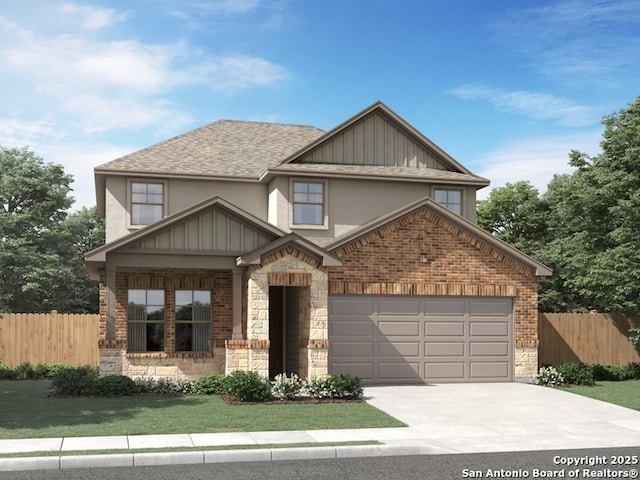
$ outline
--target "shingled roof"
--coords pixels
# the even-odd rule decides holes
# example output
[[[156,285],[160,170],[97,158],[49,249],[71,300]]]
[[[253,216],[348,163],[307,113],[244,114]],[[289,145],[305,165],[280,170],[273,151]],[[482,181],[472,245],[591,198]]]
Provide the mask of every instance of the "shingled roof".
[[[277,165],[286,158],[321,136],[324,132],[316,127],[270,123],[224,120],[220,120],[96,167],[95,174],[164,174],[174,176],[194,176],[246,178],[256,180],[265,169]]]

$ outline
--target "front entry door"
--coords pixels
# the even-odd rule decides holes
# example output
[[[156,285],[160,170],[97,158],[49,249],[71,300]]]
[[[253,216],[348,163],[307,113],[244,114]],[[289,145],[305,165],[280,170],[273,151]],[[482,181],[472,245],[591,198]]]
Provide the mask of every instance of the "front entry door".
[[[269,338],[270,342],[269,365],[269,377],[274,378],[277,374],[285,373],[289,375],[293,373],[299,374],[299,348],[301,297],[302,288],[286,286],[269,286]]]
[[[269,375],[272,380],[277,374],[284,373],[285,361],[284,363],[285,351],[285,344],[284,340],[285,328],[285,287],[279,286],[269,286],[269,339],[270,343],[269,362]]]

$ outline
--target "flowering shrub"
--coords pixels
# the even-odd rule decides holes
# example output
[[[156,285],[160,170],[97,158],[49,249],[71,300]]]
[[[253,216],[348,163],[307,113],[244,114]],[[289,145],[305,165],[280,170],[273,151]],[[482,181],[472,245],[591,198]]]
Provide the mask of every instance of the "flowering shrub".
[[[553,366],[547,367],[542,366],[539,370],[538,374],[534,378],[534,382],[539,385],[552,386],[558,386],[564,384],[564,379],[562,374],[557,371]]]
[[[170,379],[162,378],[158,379],[148,378],[138,378],[135,381],[139,393],[150,395],[180,395],[193,393],[194,389],[194,381],[186,379]]]
[[[308,393],[312,398],[321,399],[325,398],[340,399],[353,399],[362,397],[363,390],[361,382],[359,378],[345,373],[340,373],[322,377],[314,378],[308,381],[306,385],[306,389]]]
[[[272,394],[277,398],[287,399],[289,400],[297,398],[301,396],[305,387],[305,383],[297,374],[293,373],[288,378],[286,374],[278,374],[271,383]]]

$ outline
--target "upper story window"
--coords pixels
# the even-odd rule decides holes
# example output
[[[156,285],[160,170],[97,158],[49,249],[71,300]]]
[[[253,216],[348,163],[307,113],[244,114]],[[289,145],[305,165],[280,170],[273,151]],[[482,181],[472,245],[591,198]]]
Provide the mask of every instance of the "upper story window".
[[[162,219],[164,215],[164,183],[151,183],[134,181],[130,183],[131,193],[131,225],[148,225]]]
[[[298,181],[293,181],[293,226],[325,226],[325,221],[326,187],[326,182]]]
[[[434,193],[434,197],[437,202],[448,209],[459,215],[462,215],[462,192],[459,190],[435,189]]]

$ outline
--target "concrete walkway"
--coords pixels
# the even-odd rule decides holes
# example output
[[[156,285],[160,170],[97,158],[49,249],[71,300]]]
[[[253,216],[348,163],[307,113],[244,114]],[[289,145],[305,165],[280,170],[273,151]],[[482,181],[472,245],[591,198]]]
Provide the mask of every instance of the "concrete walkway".
[[[325,430],[167,435],[146,435],[0,440],[0,453],[126,450],[161,448],[194,447],[198,450],[183,452],[126,453],[72,456],[61,455],[0,459],[0,470],[52,469],[252,461],[262,461],[365,456],[519,451],[640,446],[640,412],[597,401],[562,391],[531,385],[505,383],[501,384],[449,384],[422,386],[370,387],[365,389],[365,397],[369,403],[409,425],[405,428]],[[380,445],[287,448],[287,444],[339,442],[378,441]],[[255,445],[256,449],[230,450],[211,450],[211,448]],[[275,444],[285,448],[271,448]]]

